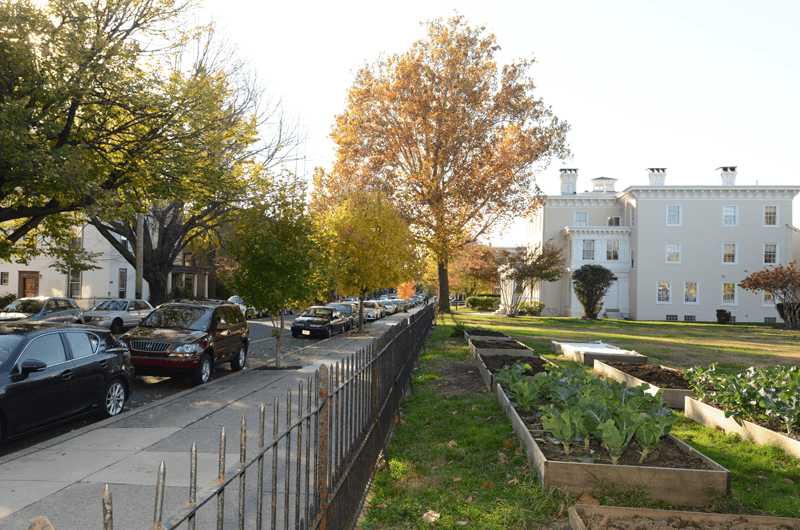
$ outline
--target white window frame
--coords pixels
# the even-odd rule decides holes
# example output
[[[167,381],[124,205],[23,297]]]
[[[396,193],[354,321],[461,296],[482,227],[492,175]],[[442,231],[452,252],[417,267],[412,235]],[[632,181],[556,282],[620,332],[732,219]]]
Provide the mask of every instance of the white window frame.
[[[762,292],[762,307],[769,307],[774,308],[776,305],[775,299],[773,294],[766,290]]]
[[[0,272],[0,285],[9,285],[9,279],[10,275],[9,272]]]
[[[682,226],[682,205],[666,205],[666,226],[675,226],[677,227]],[[670,208],[677,208],[677,223],[670,223]]]
[[[726,227],[735,227],[739,225],[739,209],[738,205],[722,205],[722,225]],[[725,218],[732,216],[733,218],[731,223]],[[726,209],[732,209],[732,213],[726,213]],[[730,212],[730,210],[727,211]]]
[[[738,250],[738,243],[734,242],[722,242],[722,265],[738,265],[738,259],[739,255]],[[725,257],[726,253],[725,246],[728,245],[734,245],[734,262],[725,261]]]
[[[780,223],[780,210],[778,205],[764,205],[762,209],[762,217],[763,227],[771,228],[775,228],[779,227]],[[775,224],[767,224],[766,219],[767,214],[766,209],[769,208],[775,208]]]
[[[607,222],[608,222],[608,226],[621,226],[621,220],[620,216],[609,216]],[[613,224],[612,221],[616,223],[617,224]]]
[[[593,261],[595,260],[595,240],[583,240],[582,247],[582,260]],[[587,249],[586,243],[591,242],[591,249]],[[587,251],[591,251],[591,257],[587,257]]]
[[[695,281],[688,281],[684,283],[684,305],[700,305],[699,296],[699,282]],[[695,288],[695,301],[691,302],[692,301],[686,301],[687,289],[688,284],[694,284]]]
[[[723,282],[721,288],[721,305],[728,306],[738,306],[738,293],[737,289],[736,282]],[[726,302],[725,299],[726,294],[725,291],[725,285],[733,285],[733,302]]]
[[[619,261],[619,240],[609,240],[606,242],[607,246],[606,261]],[[615,244],[616,248],[614,249],[610,248],[611,244]],[[609,257],[613,256],[612,252],[616,252],[616,257]]]
[[[672,293],[671,286],[671,282],[665,281],[657,281],[656,289],[656,304],[663,305],[672,305],[672,299],[671,295]],[[662,284],[666,284],[667,288],[667,299],[663,301],[659,300],[661,289]]]
[[[80,298],[82,291],[82,272],[78,270],[73,269],[69,269],[67,276],[67,293],[70,298]],[[77,275],[77,280],[72,276],[75,272]],[[73,293],[77,292],[77,294]]]
[[[763,243],[763,250],[762,255],[763,265],[767,266],[772,265],[776,265],[780,263],[779,244],[777,243]],[[767,245],[774,245],[775,249],[775,254],[774,261],[768,263],[766,259],[767,255]]]
[[[579,227],[584,226],[588,226],[588,212],[584,211],[575,211],[574,214],[574,226]],[[582,221],[579,221],[579,216],[582,216]]]
[[[667,242],[665,246],[665,264],[681,264],[681,243],[677,242]],[[675,250],[674,254],[677,254],[677,260],[672,262],[669,258],[671,253],[670,248],[671,244],[675,246]]]

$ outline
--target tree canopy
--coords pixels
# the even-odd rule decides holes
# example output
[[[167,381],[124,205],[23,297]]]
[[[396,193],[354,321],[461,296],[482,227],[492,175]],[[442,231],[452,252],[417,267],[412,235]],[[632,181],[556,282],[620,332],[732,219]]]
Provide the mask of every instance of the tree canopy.
[[[501,252],[498,261],[501,265],[505,281],[514,280],[516,284],[516,290],[521,293],[531,293],[540,281],[555,282],[565,273],[563,267],[565,260],[561,249],[553,245],[550,240],[543,244],[532,248],[524,247],[518,247],[511,252],[505,251]],[[511,317],[516,314],[522,297],[508,296],[506,290],[501,290],[502,305]]]
[[[774,297],[776,304],[781,304],[782,311],[781,315],[790,329],[800,329],[800,269],[798,269],[796,260],[792,260],[787,266],[781,264],[751,273],[743,281],[739,283],[739,287],[755,293],[762,292],[771,293]]]
[[[233,228],[224,241],[231,260],[221,259],[221,273],[248,305],[269,310],[273,318],[273,334],[276,338],[276,365],[280,364],[279,354],[286,307],[303,307],[324,294],[330,288],[329,269],[325,259],[325,249],[319,246],[322,240],[316,232],[316,224],[306,210],[304,183],[297,179],[284,176],[265,183],[257,190],[251,207],[239,212]]]
[[[417,42],[405,53],[379,57],[378,61],[360,68],[349,91],[346,111],[336,117],[331,136],[337,148],[335,161],[330,173],[319,170],[314,178],[319,200],[335,200],[359,189],[380,189],[406,216],[418,242],[424,246],[438,264],[440,309],[449,312],[449,290],[447,265],[460,248],[482,235],[501,228],[520,216],[530,215],[540,204],[540,192],[535,180],[536,171],[545,167],[553,157],[563,158],[569,155],[565,137],[569,125],[558,119],[543,101],[533,96],[534,84],[527,72],[534,60],[522,59],[499,68],[494,56],[498,48],[494,34],[485,34],[485,27],[470,27],[461,15],[445,20],[439,19],[426,23],[427,36]]]
[[[613,283],[617,279],[610,270],[600,265],[586,264],[573,272],[572,280],[575,293],[584,310],[584,318],[592,319],[596,319],[603,306],[603,299]]]
[[[152,201],[206,204],[245,161],[274,152],[276,142],[260,141],[258,129],[269,118],[281,117],[275,106],[263,99],[259,84],[225,43],[217,41],[213,25],[197,26],[192,16],[193,2],[164,0],[120,0],[100,2],[77,0],[50,0],[41,4],[4,0],[0,2],[0,258],[24,261],[36,254],[64,246],[76,219],[69,212],[107,219],[133,218],[134,210],[147,211]],[[32,239],[38,240],[38,247],[24,244]]]
[[[395,209],[378,193],[361,192],[353,195],[329,209],[318,218],[330,266],[330,272],[336,292],[346,296],[359,296],[359,312],[363,313],[363,297],[372,291],[389,286],[396,286],[415,277],[417,260],[413,236],[406,223]]]

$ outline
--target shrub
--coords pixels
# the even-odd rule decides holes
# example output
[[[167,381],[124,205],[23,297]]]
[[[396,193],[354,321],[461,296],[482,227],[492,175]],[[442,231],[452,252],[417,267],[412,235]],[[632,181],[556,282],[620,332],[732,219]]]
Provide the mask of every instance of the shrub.
[[[450,335],[450,337],[463,337],[466,330],[466,324],[464,323],[456,323],[453,330]]]
[[[17,297],[13,293],[10,293],[0,296],[0,308],[4,308],[9,304],[14,301]]]
[[[529,303],[524,303],[520,304],[519,309],[519,313],[531,316],[540,316],[545,306],[544,302],[531,302]]]
[[[493,310],[498,303],[498,299],[494,297],[484,296],[475,296],[467,298],[466,302],[468,307],[478,310]]]
[[[729,324],[731,320],[731,312],[727,310],[722,309],[718,309],[716,312],[717,322],[720,324]]]

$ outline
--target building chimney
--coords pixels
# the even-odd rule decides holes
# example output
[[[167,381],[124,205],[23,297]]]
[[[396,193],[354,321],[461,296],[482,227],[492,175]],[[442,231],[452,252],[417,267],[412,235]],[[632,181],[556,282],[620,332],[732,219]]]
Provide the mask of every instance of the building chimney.
[[[737,173],[736,166],[729,166],[727,167],[721,167],[717,168],[718,174],[720,181],[720,185],[725,186],[735,186],[735,181]]]
[[[564,195],[576,195],[576,186],[578,175],[578,169],[572,169],[564,168],[560,170],[561,194]]]
[[[647,168],[647,172],[650,186],[663,186],[665,182],[666,172],[666,168]]]

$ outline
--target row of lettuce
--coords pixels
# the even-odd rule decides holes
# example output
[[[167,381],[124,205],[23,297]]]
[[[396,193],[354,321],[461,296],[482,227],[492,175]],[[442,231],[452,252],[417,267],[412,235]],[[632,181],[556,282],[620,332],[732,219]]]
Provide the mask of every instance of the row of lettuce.
[[[581,367],[548,366],[547,371],[530,378],[522,374],[531,367],[519,362],[498,371],[494,378],[502,386],[513,406],[525,412],[539,411],[543,428],[562,445],[568,457],[572,444],[582,442],[588,451],[592,439],[604,447],[614,465],[633,439],[642,449],[639,462],[643,463],[680,418],[661,400],[661,390],[654,395],[645,393],[647,385],[632,388],[623,383],[595,377]],[[739,374],[731,375],[718,372],[714,364],[708,369],[695,368],[687,370],[685,376],[699,399],[724,410],[726,415],[737,420],[761,421],[790,433],[800,431],[800,372],[797,367],[752,367]]]

